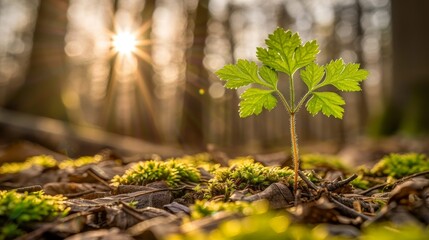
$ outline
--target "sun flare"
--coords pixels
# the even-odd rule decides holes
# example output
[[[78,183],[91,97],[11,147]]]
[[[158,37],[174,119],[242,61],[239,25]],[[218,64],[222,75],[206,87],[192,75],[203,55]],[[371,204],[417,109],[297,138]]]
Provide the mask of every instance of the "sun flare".
[[[113,36],[113,41],[112,43],[114,48],[118,53],[125,54],[130,54],[132,53],[136,50],[137,40],[134,35],[128,32],[120,32]]]

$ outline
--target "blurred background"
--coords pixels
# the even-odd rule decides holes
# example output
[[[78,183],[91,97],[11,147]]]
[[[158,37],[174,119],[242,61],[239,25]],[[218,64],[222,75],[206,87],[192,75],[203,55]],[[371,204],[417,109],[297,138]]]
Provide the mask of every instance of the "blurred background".
[[[115,147],[137,152],[202,151],[214,149],[239,153],[250,153],[288,149],[290,142],[288,116],[281,107],[254,117],[240,119],[237,112],[239,102],[237,92],[225,89],[213,72],[241,58],[256,60],[255,47],[264,46],[264,39],[278,26],[298,32],[304,41],[317,39],[321,50],[317,60],[321,65],[341,56],[346,62],[357,62],[371,73],[363,85],[363,93],[342,93],[347,103],[343,121],[319,115],[313,118],[303,110],[298,114],[298,140],[313,149],[329,152],[336,152],[365,138],[379,139],[383,136],[404,136],[420,139],[428,134],[429,126],[429,1],[423,0],[402,1],[398,0],[202,0],[0,0],[0,111],[1,137],[4,144],[17,139],[25,139],[43,144],[68,154],[81,154],[95,147]],[[298,91],[302,93],[303,88],[298,84]]]

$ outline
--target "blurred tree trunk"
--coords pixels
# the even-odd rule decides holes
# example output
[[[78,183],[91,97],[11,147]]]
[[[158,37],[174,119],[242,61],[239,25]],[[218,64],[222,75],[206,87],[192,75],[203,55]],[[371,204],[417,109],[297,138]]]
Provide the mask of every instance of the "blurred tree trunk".
[[[192,45],[187,51],[186,79],[184,93],[184,99],[182,115],[182,119],[179,138],[183,145],[187,145],[201,149],[205,149],[205,141],[204,137],[206,109],[207,105],[206,103],[208,95],[203,92],[207,92],[208,84],[208,73],[203,64],[205,41],[207,37],[207,25],[209,18],[209,12],[208,8],[209,0],[199,0],[196,8],[194,17],[191,13],[188,20],[188,31],[193,33],[193,41]],[[194,23],[194,27],[192,29],[192,22]]]
[[[33,39],[33,45],[25,80],[23,84],[6,104],[6,108],[24,112],[63,120],[67,119],[66,111],[61,96],[62,88],[61,83],[65,78],[65,61],[64,48],[65,42],[64,40],[67,28],[67,18],[68,0],[45,0],[40,1]]]
[[[368,118],[368,107],[366,99],[366,93],[367,92],[363,91],[359,94],[355,94],[352,96],[356,96],[357,100],[357,110],[355,111],[358,114],[356,124],[352,126],[354,130],[356,135],[362,134],[364,131],[364,126],[366,125]],[[359,44],[355,44],[354,47],[357,57],[357,62],[361,64],[361,68],[365,68],[364,61],[362,46],[362,40],[364,36],[364,31],[361,20],[363,15],[362,3],[358,0],[355,1],[355,6],[357,10],[356,25],[357,23],[357,38],[356,42]],[[346,136],[355,138],[357,136]]]
[[[238,113],[238,109],[239,99],[237,95],[236,91],[226,91],[225,94],[227,100],[224,102],[225,106],[225,119],[227,123],[226,126],[226,134],[227,138],[224,143],[227,146],[235,146],[242,143],[242,134],[240,134],[240,121]],[[229,51],[231,55],[230,57],[232,62],[236,61],[235,50],[235,43],[233,33],[231,26],[231,22],[232,16],[236,10],[236,6],[231,3],[228,3],[227,12],[228,16],[223,23],[227,37],[230,47]]]
[[[425,30],[429,24],[429,16],[427,12],[429,8],[429,1],[423,0],[413,0],[409,1],[391,0],[392,14],[393,63],[393,69],[392,90],[387,105],[387,109],[380,122],[378,131],[382,134],[392,134],[397,132],[401,132],[414,135],[417,134],[429,133],[429,111],[427,111],[427,105],[429,101],[429,39],[429,32]]]

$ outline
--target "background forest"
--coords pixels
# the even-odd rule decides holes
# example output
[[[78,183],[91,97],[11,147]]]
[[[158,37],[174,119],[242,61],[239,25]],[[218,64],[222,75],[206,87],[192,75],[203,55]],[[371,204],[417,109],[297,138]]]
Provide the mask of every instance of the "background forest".
[[[238,93],[223,89],[223,84],[213,72],[242,58],[256,61],[255,48],[264,44],[264,38],[278,26],[298,32],[304,40],[317,39],[322,51],[317,60],[321,65],[340,56],[346,62],[357,62],[370,72],[369,79],[363,83],[363,94],[342,94],[347,103],[343,120],[317,116],[313,119],[306,113],[298,115],[298,134],[302,143],[329,142],[329,146],[322,144],[321,150],[333,152],[366,136],[402,135],[424,137],[429,129],[429,94],[429,28],[429,2],[424,0],[401,1],[397,0],[264,0],[27,0],[0,0],[0,118],[2,137],[6,139],[25,138],[42,143],[72,155],[87,150],[90,145],[115,147],[138,152],[169,152],[169,145],[187,150],[227,149],[239,152],[252,153],[266,150],[289,148],[288,116],[279,108],[252,118],[238,119]],[[113,43],[120,32],[134,36],[136,45],[129,54],[122,54]]]

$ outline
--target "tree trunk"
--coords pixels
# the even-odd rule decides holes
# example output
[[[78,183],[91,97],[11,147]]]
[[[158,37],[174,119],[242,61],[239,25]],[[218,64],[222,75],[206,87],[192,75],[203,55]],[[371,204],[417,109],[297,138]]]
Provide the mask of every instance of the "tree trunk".
[[[208,96],[206,93],[208,86],[208,73],[203,64],[205,42],[207,35],[207,25],[209,18],[209,12],[208,8],[209,0],[200,0],[196,8],[194,20],[190,19],[188,20],[188,24],[192,24],[192,20],[194,22],[193,35],[193,41],[192,46],[188,49],[187,54],[186,79],[184,93],[184,101],[182,115],[182,120],[179,138],[183,145],[201,149],[205,149],[204,131],[206,128],[205,119]]]
[[[23,84],[11,98],[6,105],[6,108],[24,112],[63,120],[67,119],[66,110],[61,97],[62,88],[61,83],[65,78],[65,61],[64,48],[65,42],[64,38],[67,30],[67,18],[68,0],[44,0],[40,2],[34,33],[32,50],[27,71],[26,78]]]
[[[429,133],[429,112],[425,110],[429,101],[429,96],[427,92],[429,89],[429,32],[425,31],[429,23],[429,15],[426,13],[429,8],[429,1],[421,0],[402,1],[398,0],[391,1],[392,13],[393,66],[392,90],[387,105],[387,109],[380,122],[379,133],[384,134],[389,134],[400,132],[413,135],[418,134]]]

